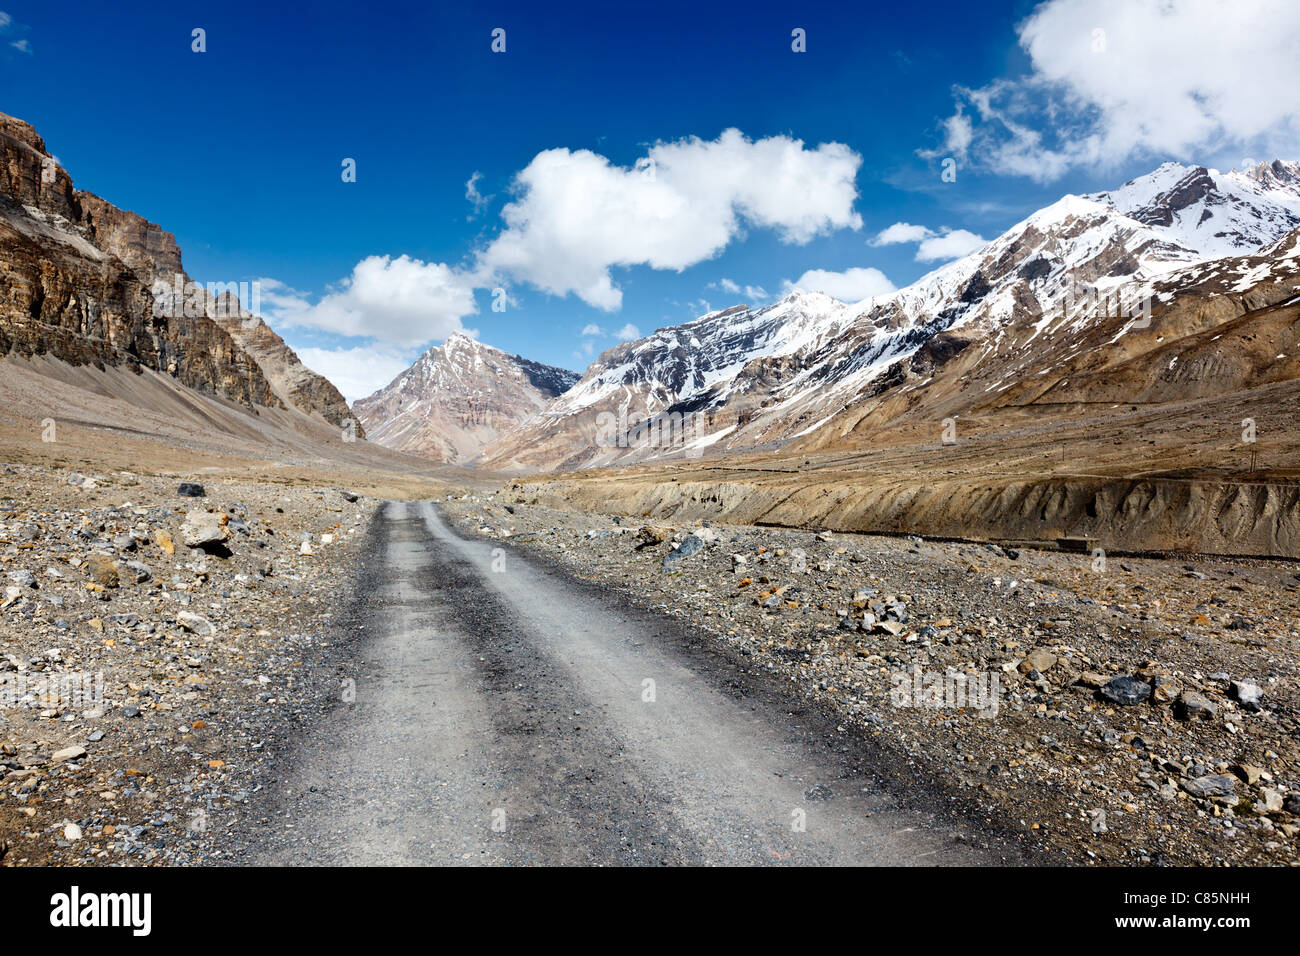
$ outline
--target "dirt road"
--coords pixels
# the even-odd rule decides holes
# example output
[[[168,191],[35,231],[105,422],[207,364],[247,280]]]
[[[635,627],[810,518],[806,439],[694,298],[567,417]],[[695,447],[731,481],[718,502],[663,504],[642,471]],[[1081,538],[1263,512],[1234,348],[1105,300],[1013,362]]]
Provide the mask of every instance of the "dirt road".
[[[301,736],[284,780],[269,786],[253,809],[265,823],[242,829],[247,845],[241,861],[280,864],[983,864],[1009,861],[957,826],[904,807],[826,718],[783,708],[781,697],[733,679],[724,660],[699,649],[678,622],[625,607],[610,596],[491,543],[457,537],[431,504],[393,503],[377,513],[359,615],[368,635],[356,645],[367,661],[351,703],[342,703]]]

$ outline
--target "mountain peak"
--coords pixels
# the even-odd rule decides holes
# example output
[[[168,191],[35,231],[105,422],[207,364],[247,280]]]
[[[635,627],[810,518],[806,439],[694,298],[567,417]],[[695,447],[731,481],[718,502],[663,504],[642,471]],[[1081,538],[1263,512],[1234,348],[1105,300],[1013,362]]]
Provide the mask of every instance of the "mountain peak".
[[[382,389],[354,404],[354,410],[372,441],[403,451],[449,463],[464,462],[474,458],[481,447],[532,415],[578,380],[575,373],[510,355],[457,330],[422,355],[415,364]]]

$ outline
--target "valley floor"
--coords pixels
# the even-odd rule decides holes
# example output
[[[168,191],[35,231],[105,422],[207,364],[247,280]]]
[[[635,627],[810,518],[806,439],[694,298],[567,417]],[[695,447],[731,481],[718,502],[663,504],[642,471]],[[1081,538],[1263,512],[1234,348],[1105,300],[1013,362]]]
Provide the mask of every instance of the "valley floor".
[[[1292,864],[1300,862],[1300,565],[1269,560],[1112,558],[1099,568],[1089,554],[734,525],[667,524],[542,507],[509,490],[427,488],[437,505],[388,503],[315,475],[275,480],[212,467],[200,498],[179,495],[180,478],[119,471],[79,472],[38,463],[3,465],[0,482],[0,833],[4,865],[135,865],[282,862],[1073,862],[1103,864]],[[806,809],[810,839],[794,844],[771,813]],[[996,693],[996,706],[949,696],[958,676]],[[658,710],[643,712],[644,680],[657,678]],[[494,809],[505,809],[508,841],[492,828]]]

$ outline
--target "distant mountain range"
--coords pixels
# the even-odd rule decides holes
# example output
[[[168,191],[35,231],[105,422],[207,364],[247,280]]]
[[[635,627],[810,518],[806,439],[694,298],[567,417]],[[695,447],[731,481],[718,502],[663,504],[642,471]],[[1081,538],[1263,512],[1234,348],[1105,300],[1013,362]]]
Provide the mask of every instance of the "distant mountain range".
[[[1227,173],[1169,163],[1112,191],[1064,198],[1026,218],[990,243],[899,291],[849,304],[815,291],[798,292],[763,308],[736,306],[610,349],[572,387],[514,430],[486,447],[478,460],[486,467],[510,470],[550,470],[603,466],[703,452],[774,449],[795,442],[815,444],[851,432],[866,413],[889,398],[893,407],[956,415],[983,402],[1055,393],[1086,401],[1079,378],[1067,381],[1065,371],[1130,359],[1140,348],[1166,352],[1170,339],[1288,298],[1296,269],[1295,232],[1300,226],[1300,163],[1278,161]],[[700,423],[673,442],[607,441],[600,428],[614,417],[631,430],[663,417]],[[1183,317],[1174,328],[1167,317],[1187,295],[1219,297],[1212,319]],[[1204,390],[1183,367],[1166,392]],[[940,372],[960,367],[960,376]]]

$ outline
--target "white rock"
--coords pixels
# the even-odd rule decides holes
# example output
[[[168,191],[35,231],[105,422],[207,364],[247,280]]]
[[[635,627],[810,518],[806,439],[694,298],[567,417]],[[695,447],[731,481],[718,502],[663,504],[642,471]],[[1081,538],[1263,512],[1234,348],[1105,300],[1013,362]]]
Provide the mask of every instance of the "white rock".
[[[208,636],[215,633],[215,626],[208,620],[200,615],[185,611],[177,612],[176,620],[178,624],[186,630],[201,636]]]
[[[52,756],[53,762],[58,763],[79,758],[85,756],[86,752],[85,748],[79,745],[74,745],[55,752]]]

